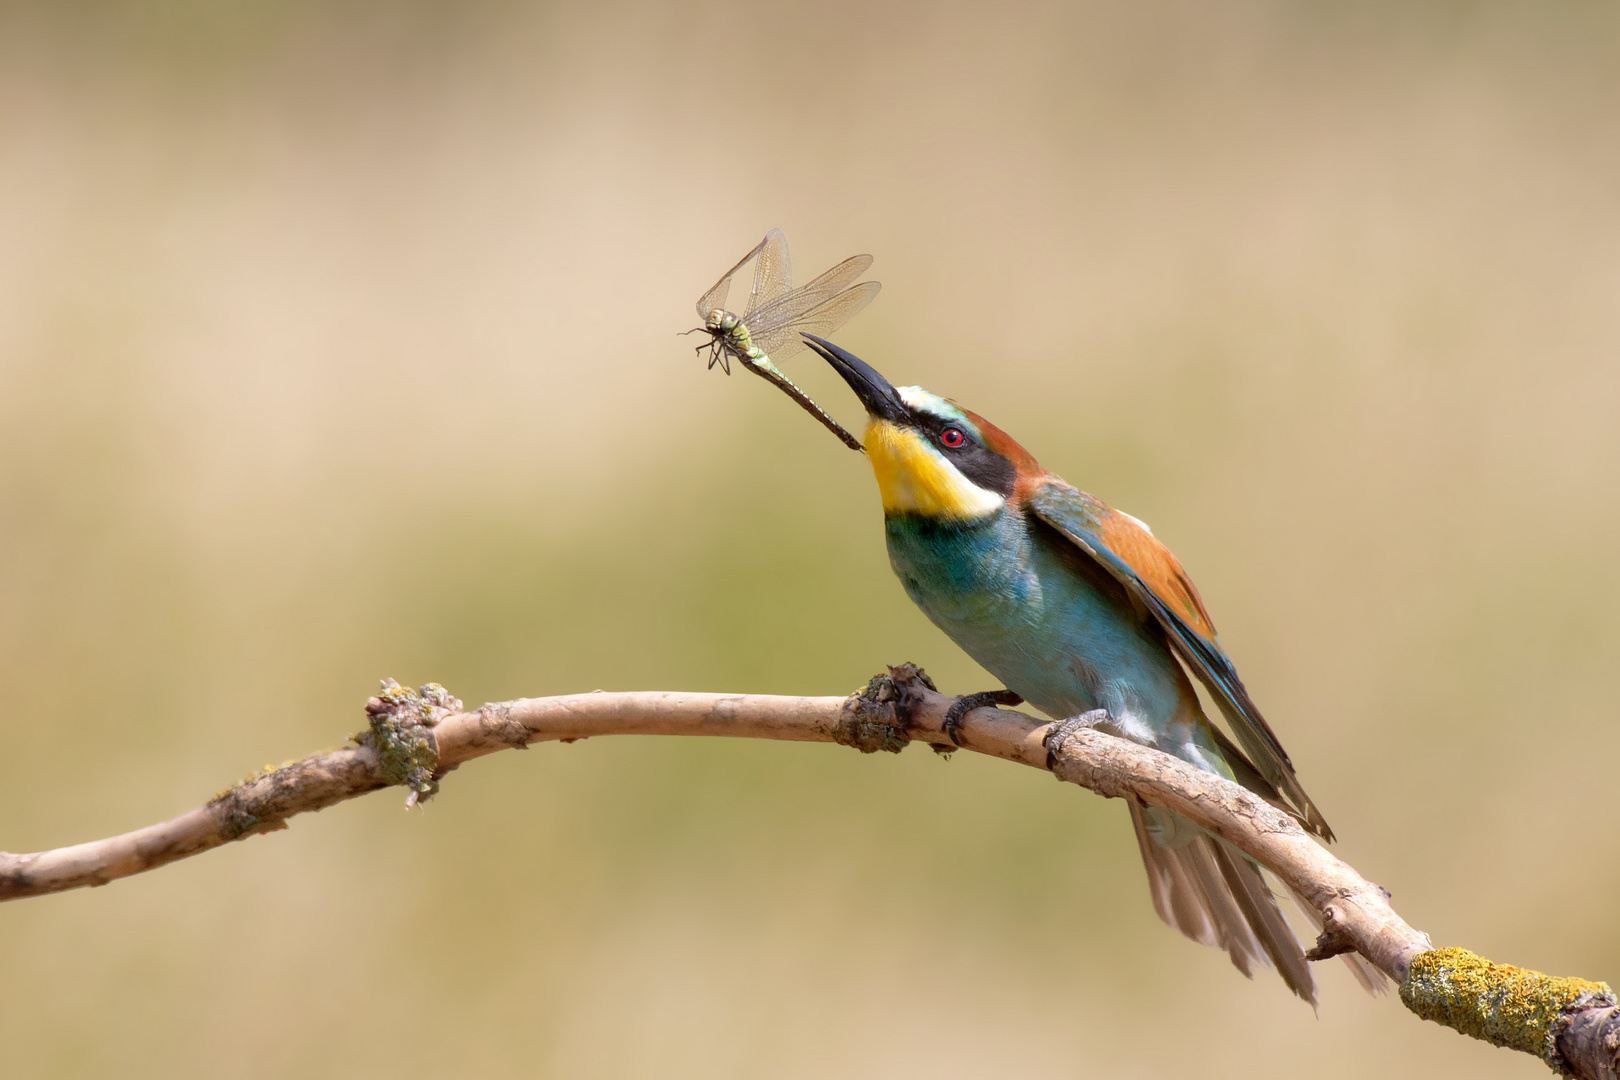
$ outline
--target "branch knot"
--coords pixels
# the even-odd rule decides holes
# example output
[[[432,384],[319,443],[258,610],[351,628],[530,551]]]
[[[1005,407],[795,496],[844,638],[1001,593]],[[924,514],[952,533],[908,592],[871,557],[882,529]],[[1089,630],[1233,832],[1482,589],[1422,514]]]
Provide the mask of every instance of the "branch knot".
[[[438,765],[438,748],[432,730],[444,717],[461,711],[462,703],[437,683],[428,683],[416,690],[402,686],[391,679],[383,679],[380,694],[368,700],[366,708],[371,729],[356,740],[372,748],[378,755],[381,778],[388,784],[408,786],[407,808],[432,797],[440,789],[435,775]]]
[[[875,675],[864,689],[851,696],[843,715],[833,729],[833,738],[839,744],[852,747],[867,755],[879,751],[899,753],[910,743],[899,714],[904,692],[895,676],[912,665],[902,665],[901,668],[891,668],[889,674]]]

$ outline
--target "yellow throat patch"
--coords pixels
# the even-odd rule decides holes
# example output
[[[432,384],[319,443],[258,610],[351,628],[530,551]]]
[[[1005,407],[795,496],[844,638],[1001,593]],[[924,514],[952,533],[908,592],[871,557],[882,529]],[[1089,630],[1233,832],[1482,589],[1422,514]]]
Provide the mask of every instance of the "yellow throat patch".
[[[985,517],[1001,508],[1006,501],[998,494],[980,487],[965,477],[915,430],[872,417],[865,430],[864,447],[874,470],[886,516],[906,515],[955,520],[970,520]]]

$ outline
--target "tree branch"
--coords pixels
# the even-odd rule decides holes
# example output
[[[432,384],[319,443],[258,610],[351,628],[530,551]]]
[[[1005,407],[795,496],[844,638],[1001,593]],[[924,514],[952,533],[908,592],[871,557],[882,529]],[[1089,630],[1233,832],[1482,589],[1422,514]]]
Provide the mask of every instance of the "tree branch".
[[[355,737],[358,746],[322,753],[249,778],[178,818],[117,837],[31,854],[0,853],[0,902],[107,883],[255,834],[286,828],[288,818],[389,786],[407,786],[407,806],[434,794],[441,778],[464,762],[501,750],[614,734],[700,735],[840,743],[868,752],[898,752],[914,740],[953,750],[941,725],[954,698],[938,693],[919,669],[903,664],[850,698],[650,692],[592,693],[487,704],[472,712],[435,684],[413,691],[389,682],[366,706],[371,729]],[[1257,860],[1315,908],[1325,928],[1310,956],[1315,960],[1353,950],[1401,984],[1401,999],[1417,1014],[1486,1041],[1534,1053],[1559,1072],[1592,1080],[1620,1080],[1620,1007],[1607,985],[1494,965],[1462,949],[1436,949],[1392,909],[1387,893],[1317,843],[1288,815],[1244,788],[1156,750],[1091,730],[1073,730],[1047,745],[1054,725],[1014,712],[987,707],[968,712],[957,731],[964,749],[1042,769],[1102,795],[1171,809]]]

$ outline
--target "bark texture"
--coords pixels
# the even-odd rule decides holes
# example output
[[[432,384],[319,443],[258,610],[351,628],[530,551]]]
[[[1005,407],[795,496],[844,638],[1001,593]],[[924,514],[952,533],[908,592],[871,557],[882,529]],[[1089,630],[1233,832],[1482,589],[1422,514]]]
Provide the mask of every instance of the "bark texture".
[[[593,693],[488,703],[472,712],[434,683],[415,691],[390,682],[366,706],[369,726],[353,747],[322,753],[249,778],[178,818],[119,836],[30,855],[0,852],[0,902],[107,883],[246,837],[287,827],[289,818],[391,785],[408,788],[407,806],[432,796],[444,775],[464,762],[501,750],[614,734],[721,736],[838,743],[866,752],[898,752],[917,740],[949,753],[955,749],[943,726],[955,698],[940,694],[921,671],[908,663],[873,679],[864,692],[846,697],[797,697],[659,692]],[[985,706],[964,714],[955,734],[963,749],[1039,768],[1102,795],[1170,809],[1250,855],[1308,902],[1322,918],[1323,932],[1308,958],[1323,959],[1352,949],[1401,984],[1400,997],[1414,1013],[1474,1037],[1534,1054],[1560,1073],[1592,1080],[1620,1080],[1620,1006],[1606,985],[1492,964],[1462,949],[1437,949],[1393,910],[1387,893],[1326,850],[1289,815],[1246,789],[1156,750],[1092,730],[1064,728],[1053,740],[1054,725],[1023,714]]]

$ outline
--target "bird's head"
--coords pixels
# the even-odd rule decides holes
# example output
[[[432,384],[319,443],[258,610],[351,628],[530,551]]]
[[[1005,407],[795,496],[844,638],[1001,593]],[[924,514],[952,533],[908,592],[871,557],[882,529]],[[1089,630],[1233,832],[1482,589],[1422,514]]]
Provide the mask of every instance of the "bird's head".
[[[974,413],[919,387],[896,387],[864,361],[828,341],[805,334],[812,348],[831,364],[856,393],[869,414],[863,444],[875,472],[886,516],[965,522],[992,516],[1017,495],[1021,482],[1040,476],[1044,471],[1027,452],[1003,432]]]

